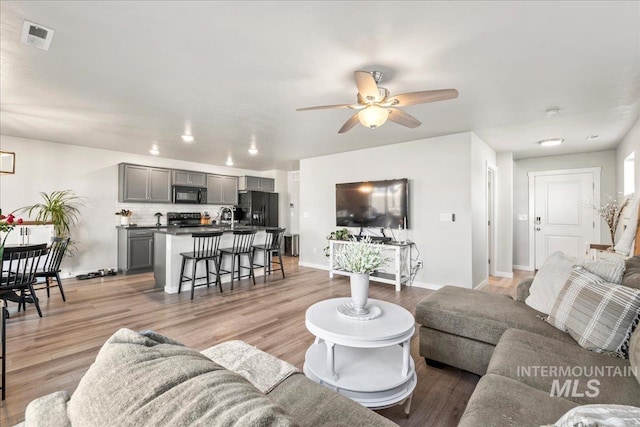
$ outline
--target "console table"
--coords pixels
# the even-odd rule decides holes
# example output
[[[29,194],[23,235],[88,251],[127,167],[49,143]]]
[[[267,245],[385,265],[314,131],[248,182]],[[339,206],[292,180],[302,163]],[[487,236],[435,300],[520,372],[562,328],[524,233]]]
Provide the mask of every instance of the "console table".
[[[404,243],[396,242],[383,243],[385,250],[394,251],[392,259],[393,273],[378,271],[370,274],[370,280],[391,284],[395,284],[395,290],[399,293],[402,284],[410,285],[411,271],[411,249],[414,243],[410,241]],[[335,254],[338,247],[342,245],[354,244],[354,242],[349,240],[329,240],[329,277],[332,278],[337,274],[349,276],[350,273],[340,269],[335,264]]]
[[[411,313],[402,307],[385,301],[370,299],[368,303],[378,306],[383,313],[378,317],[367,321],[355,320],[342,317],[337,310],[338,306],[350,301],[350,298],[336,298],[318,302],[307,309],[305,317],[305,326],[316,338],[305,354],[304,372],[307,377],[371,409],[381,409],[400,404],[405,404],[405,414],[409,414],[412,394],[417,382],[414,362],[410,355],[410,341],[415,329],[415,322]]]

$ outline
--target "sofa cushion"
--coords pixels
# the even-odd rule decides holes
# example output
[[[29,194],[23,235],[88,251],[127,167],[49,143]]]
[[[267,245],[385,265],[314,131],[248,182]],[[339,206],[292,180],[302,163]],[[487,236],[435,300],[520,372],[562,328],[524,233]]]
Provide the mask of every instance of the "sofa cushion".
[[[640,255],[638,255],[633,257],[629,258],[625,261],[625,272],[622,279],[622,285],[633,288],[640,289]]]
[[[581,404],[610,403],[640,406],[640,385],[631,371],[628,361],[605,354],[592,352],[577,346],[521,330],[511,329],[504,333],[494,352],[488,368],[487,373],[511,378],[549,394],[553,391],[556,396],[560,394],[565,398]],[[567,380],[571,381],[571,390],[562,389]],[[588,384],[589,380],[597,380],[599,384],[594,383]],[[574,385],[576,393],[572,392]]]
[[[126,329],[120,329],[103,345],[95,361],[81,380],[68,405],[68,414],[72,425],[85,426],[117,425],[122,426],[157,425],[240,425],[285,426],[295,425],[280,407],[257,390],[241,376],[223,368],[195,350],[187,348],[156,334],[142,334]]]
[[[575,342],[569,335],[551,326],[542,319],[545,315],[532,309],[523,303],[515,301],[510,296],[450,286],[446,286],[424,298],[417,304],[415,316],[416,322],[426,327],[496,345],[506,329],[515,328],[526,330],[568,342]]]
[[[640,312],[640,290],[611,284],[581,267],[575,267],[560,294],[548,319],[549,323],[562,330],[567,331],[581,346],[594,351],[603,351],[614,352],[621,357],[627,357],[623,350],[629,346],[625,342],[629,337],[632,324]]]
[[[640,383],[640,328],[636,328],[635,332],[631,336],[629,347],[629,363],[632,368],[638,382]]]
[[[571,272],[576,262],[576,259],[557,250],[547,258],[542,265],[535,276],[532,284],[530,288],[530,294],[525,301],[526,305],[538,311],[549,314],[559,294]]]
[[[274,388],[268,395],[271,398],[284,408],[301,426],[318,427],[371,427],[375,426],[386,427],[397,426],[396,424],[359,404],[333,391],[306,378],[303,374],[298,373],[292,375]]]
[[[70,398],[69,394],[65,391],[58,391],[34,400],[29,403],[25,411],[25,416],[24,427],[71,427],[71,423],[67,414],[67,404]]]
[[[548,392],[541,391],[526,385],[516,380],[498,375],[487,374],[480,379],[469,401],[461,419],[457,427],[506,427],[511,426],[524,427],[528,426],[535,427],[545,424],[553,423],[569,410],[578,404],[559,397],[550,397]]]

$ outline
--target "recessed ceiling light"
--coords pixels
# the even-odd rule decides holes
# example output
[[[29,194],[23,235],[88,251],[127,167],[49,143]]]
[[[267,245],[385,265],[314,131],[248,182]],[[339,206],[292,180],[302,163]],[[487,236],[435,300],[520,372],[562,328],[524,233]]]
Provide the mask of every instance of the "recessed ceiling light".
[[[194,141],[194,137],[191,135],[186,134],[181,136],[182,140],[186,143],[190,143]]]
[[[248,149],[249,154],[254,155],[256,155],[258,153],[258,149],[257,148],[252,146],[252,147]]]
[[[538,141],[538,145],[539,144],[544,147],[552,146],[556,146],[562,144],[564,140],[563,138],[554,138],[556,139],[551,139]]]
[[[234,164],[231,156],[228,156],[225,164],[228,166],[233,166],[233,164]]]
[[[149,151],[150,154],[155,155],[159,155],[160,153],[157,145],[155,143]]]
[[[546,113],[547,117],[553,117],[558,115],[561,113],[561,109],[557,108],[549,108],[551,109],[547,109],[545,113]]]
[[[595,134],[594,135],[590,135],[586,137],[586,141],[594,141],[598,139],[599,139],[599,135]]]

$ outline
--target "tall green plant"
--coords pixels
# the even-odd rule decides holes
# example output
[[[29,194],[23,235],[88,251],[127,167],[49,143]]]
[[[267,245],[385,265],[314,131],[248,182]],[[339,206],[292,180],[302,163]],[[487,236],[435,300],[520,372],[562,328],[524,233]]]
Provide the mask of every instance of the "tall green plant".
[[[80,207],[84,206],[82,197],[78,196],[71,190],[64,190],[60,191],[54,191],[48,194],[44,192],[40,193],[43,199],[43,203],[39,203],[20,209],[26,211],[30,218],[35,211],[35,221],[48,222],[53,223],[54,227],[55,236],[65,238],[70,236],[71,229],[77,222],[80,211]]]

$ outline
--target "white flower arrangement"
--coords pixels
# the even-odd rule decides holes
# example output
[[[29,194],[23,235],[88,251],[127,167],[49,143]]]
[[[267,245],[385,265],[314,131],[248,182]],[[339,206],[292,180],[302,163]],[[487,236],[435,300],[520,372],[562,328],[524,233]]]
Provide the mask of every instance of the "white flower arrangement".
[[[374,243],[367,237],[359,241],[354,238],[350,239],[352,243],[341,245],[337,250],[335,256],[335,262],[338,267],[348,272],[362,274],[369,274],[382,267],[391,260],[383,255],[385,249],[382,244]]]

